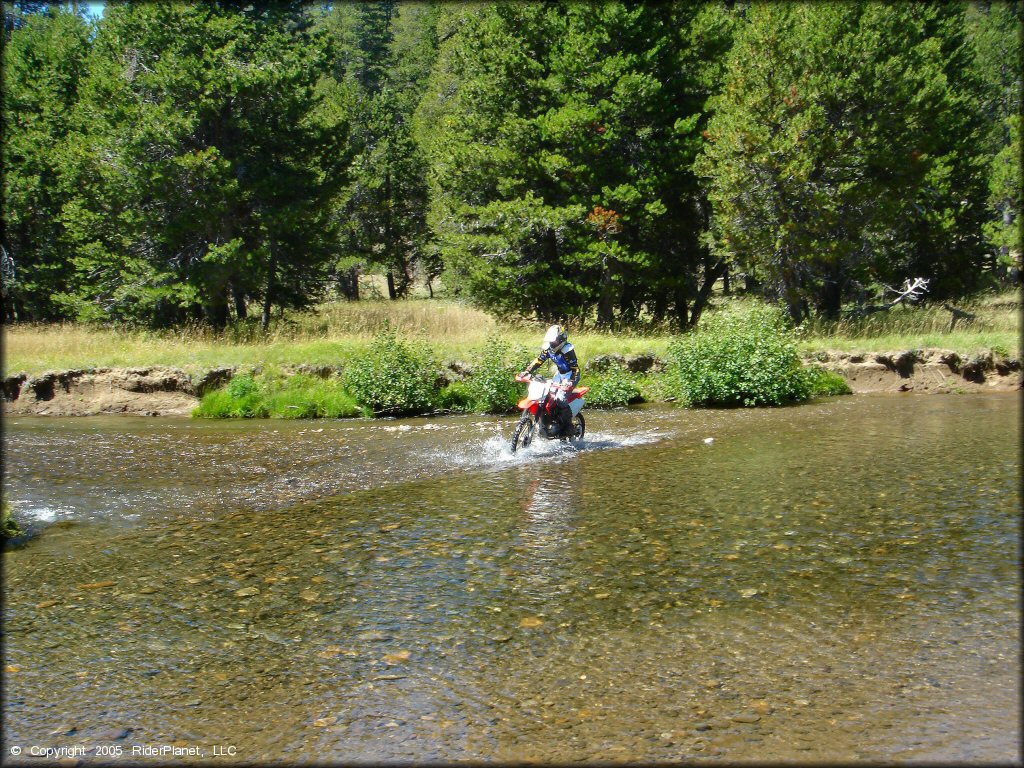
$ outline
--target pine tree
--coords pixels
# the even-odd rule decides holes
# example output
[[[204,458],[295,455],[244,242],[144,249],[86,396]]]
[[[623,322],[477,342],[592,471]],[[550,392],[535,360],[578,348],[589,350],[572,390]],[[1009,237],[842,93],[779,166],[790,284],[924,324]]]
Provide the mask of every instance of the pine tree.
[[[336,5],[325,24],[338,42],[338,57],[334,75],[346,88],[353,105],[353,127],[351,135],[352,171],[341,210],[343,258],[338,263],[349,297],[358,297],[356,273],[366,268],[381,270],[386,276],[390,299],[408,294],[417,264],[428,261],[427,250],[425,165],[422,154],[412,134],[410,118],[433,58],[436,5],[383,0]]]
[[[77,140],[75,179],[84,193],[65,210],[64,219],[76,238],[75,263],[80,287],[59,297],[80,316],[168,323],[195,316],[220,329],[229,321],[232,307],[239,320],[246,317],[248,300],[260,302],[265,327],[271,306],[303,306],[315,300],[324,283],[326,266],[335,255],[330,215],[338,182],[344,180],[344,116],[325,108],[317,87],[329,53],[328,40],[309,32],[301,9],[285,6],[242,12],[187,6],[144,6],[109,7],[94,42],[88,76],[76,114],[81,127]]]
[[[630,6],[620,3],[574,3],[566,6],[506,4],[458,9],[441,21],[449,32],[418,115],[421,134],[429,124],[435,130],[425,143],[431,160],[432,226],[441,244],[450,282],[461,285],[471,297],[502,313],[560,318],[594,316],[602,326],[636,318],[644,307],[663,315],[670,302],[680,324],[689,321],[688,300],[701,301],[701,280],[721,274],[706,268],[709,255],[698,239],[702,212],[700,189],[691,168],[716,63],[728,41],[732,16],[721,8],[676,4]]]
[[[1022,72],[1022,30],[1024,26],[1024,7],[1019,3],[996,0],[992,2],[973,2],[968,6],[966,31],[974,49],[974,70],[983,90],[981,94],[981,111],[988,129],[982,143],[984,154],[991,158],[988,170],[989,181],[988,212],[990,217],[984,224],[986,239],[992,251],[992,258],[988,265],[999,279],[1005,279],[1007,268],[1015,268],[1020,276],[1022,251],[1020,214],[1023,202],[1021,198],[1021,148],[1020,139]]]
[[[963,280],[976,273],[979,248],[980,179],[976,143],[979,127],[962,28],[963,7],[865,3],[768,4],[754,5],[730,55],[725,87],[716,99],[698,171],[707,178],[714,212],[712,233],[716,249],[735,261],[741,269],[761,275],[799,323],[814,305],[824,315],[836,316],[843,299],[871,285],[916,276],[932,278],[932,292],[940,295],[965,288]]]
[[[0,240],[13,263],[14,278],[4,316],[40,320],[58,319],[65,316],[53,296],[67,289],[71,271],[67,257],[68,239],[60,216],[64,205],[76,192],[66,176],[67,141],[73,127],[70,120],[89,50],[90,26],[79,16],[59,8],[46,11],[29,9],[21,15],[3,49],[4,94],[3,111],[3,209],[0,224]]]

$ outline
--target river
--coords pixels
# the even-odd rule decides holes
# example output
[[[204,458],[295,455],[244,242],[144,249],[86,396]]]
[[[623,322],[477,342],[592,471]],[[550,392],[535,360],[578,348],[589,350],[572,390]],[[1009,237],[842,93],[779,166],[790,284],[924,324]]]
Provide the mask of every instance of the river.
[[[29,750],[85,748],[84,762],[125,755],[143,763],[157,749],[196,750],[209,761],[374,761],[997,761],[1020,761],[1020,399],[1013,394],[967,396],[858,395],[780,409],[692,411],[664,406],[588,413],[588,436],[579,449],[548,443],[514,456],[506,449],[512,418],[460,417],[396,420],[206,422],[169,418],[8,418],[4,425],[5,497],[39,535],[4,553],[4,745],[32,764]]]

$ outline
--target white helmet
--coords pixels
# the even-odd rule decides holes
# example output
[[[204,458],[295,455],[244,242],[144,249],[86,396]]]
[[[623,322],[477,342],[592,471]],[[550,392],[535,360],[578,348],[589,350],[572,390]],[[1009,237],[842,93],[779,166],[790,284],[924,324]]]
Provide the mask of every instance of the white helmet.
[[[565,330],[560,325],[552,325],[547,331],[544,338],[543,349],[558,352],[566,342],[567,338]]]

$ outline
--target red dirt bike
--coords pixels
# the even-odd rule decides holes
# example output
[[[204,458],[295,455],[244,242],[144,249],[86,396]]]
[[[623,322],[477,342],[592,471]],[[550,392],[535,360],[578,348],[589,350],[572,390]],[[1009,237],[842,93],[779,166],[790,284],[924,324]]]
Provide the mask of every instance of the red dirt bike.
[[[555,399],[560,390],[571,389],[539,376],[517,374],[514,379],[522,383],[528,383],[527,397],[519,401],[518,406],[523,412],[511,438],[511,452],[515,454],[518,449],[529,447],[535,436],[566,441],[580,441],[585,433],[585,421],[581,411],[585,402],[583,396],[589,391],[589,387],[576,388],[566,392],[565,400],[572,414],[570,434],[562,434],[555,413],[556,404]]]

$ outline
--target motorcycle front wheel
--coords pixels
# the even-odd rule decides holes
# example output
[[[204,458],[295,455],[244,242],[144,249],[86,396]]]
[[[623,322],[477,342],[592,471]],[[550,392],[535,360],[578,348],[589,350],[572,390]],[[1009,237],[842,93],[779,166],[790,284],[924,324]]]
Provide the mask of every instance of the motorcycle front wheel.
[[[528,413],[524,413],[516,427],[511,440],[511,453],[516,453],[519,448],[527,448],[532,442],[534,435],[536,425],[532,416]]]

